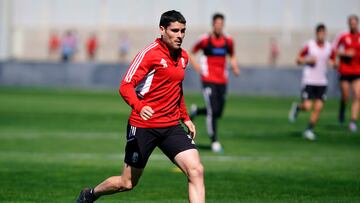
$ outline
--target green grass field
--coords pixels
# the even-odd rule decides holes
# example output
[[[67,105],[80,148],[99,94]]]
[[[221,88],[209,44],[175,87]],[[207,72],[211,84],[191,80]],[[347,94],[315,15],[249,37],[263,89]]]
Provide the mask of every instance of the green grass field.
[[[310,142],[302,139],[301,134],[306,125],[309,114],[301,114],[297,123],[289,124],[287,120],[287,112],[293,98],[251,97],[229,96],[223,119],[219,123],[220,129],[219,136],[225,148],[225,154],[217,155],[204,148],[209,145],[203,118],[196,119],[198,134],[196,141],[201,147],[200,151],[206,172],[207,202],[360,202],[360,135],[349,134],[346,126],[341,126],[336,122],[337,103],[334,99],[327,102],[319,124],[315,130],[318,136],[317,142]],[[94,186],[108,176],[119,174],[123,164],[125,133],[129,108],[116,92],[60,90],[20,89],[0,88],[0,202],[52,202],[74,202],[81,188],[88,186]],[[187,202],[187,190],[186,179],[183,174],[172,172],[174,166],[160,151],[156,150],[150,160],[138,186],[133,191],[100,198],[99,202]],[[194,102],[203,103],[200,95],[187,95],[186,100],[188,105]]]

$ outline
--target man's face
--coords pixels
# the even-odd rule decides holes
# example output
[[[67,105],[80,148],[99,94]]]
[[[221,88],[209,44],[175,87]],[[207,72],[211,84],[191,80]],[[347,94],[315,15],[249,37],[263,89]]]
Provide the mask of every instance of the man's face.
[[[320,29],[316,34],[317,40],[321,42],[324,42],[326,37],[326,30],[324,29]]]
[[[162,26],[160,26],[160,29],[163,41],[166,43],[169,48],[169,49],[173,50],[180,49],[181,47],[181,45],[185,36],[186,25],[178,22],[173,22],[166,28],[165,28]]]
[[[355,18],[350,18],[348,22],[350,30],[353,31],[357,31],[358,29],[358,20]]]
[[[216,35],[221,35],[223,33],[224,21],[223,19],[219,18],[218,18],[214,20],[213,23],[213,30]]]

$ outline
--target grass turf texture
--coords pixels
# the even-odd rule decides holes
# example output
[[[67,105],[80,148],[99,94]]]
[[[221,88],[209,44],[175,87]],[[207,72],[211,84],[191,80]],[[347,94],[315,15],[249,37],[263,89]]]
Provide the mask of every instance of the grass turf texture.
[[[336,123],[337,101],[331,99],[327,102],[319,124],[315,129],[318,136],[317,141],[311,142],[301,139],[301,133],[306,125],[309,114],[303,112],[295,124],[289,124],[287,120],[287,112],[293,98],[251,97],[229,96],[223,119],[219,123],[219,137],[225,148],[225,154],[215,155],[206,149],[209,145],[203,118],[199,118],[195,121],[198,132],[196,141],[201,147],[200,151],[206,172],[207,202],[360,202],[360,136],[350,134],[345,126]],[[86,186],[94,186],[107,177],[119,174],[123,165],[123,158],[125,139],[125,130],[130,109],[115,92],[94,92],[67,90],[51,90],[0,88],[0,202],[74,202],[80,190]],[[101,198],[98,202],[187,202],[187,188],[186,179],[183,174],[173,172],[174,165],[157,149],[150,160],[138,186],[132,191]],[[191,103],[203,103],[201,95],[186,95],[188,107]]]

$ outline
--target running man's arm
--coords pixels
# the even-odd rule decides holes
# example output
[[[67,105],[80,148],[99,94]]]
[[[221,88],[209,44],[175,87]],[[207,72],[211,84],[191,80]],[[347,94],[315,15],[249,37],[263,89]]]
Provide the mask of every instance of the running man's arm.
[[[344,39],[343,35],[341,35],[335,39],[333,46],[333,49],[334,55],[339,57],[342,58],[342,57],[351,58],[355,55],[355,51],[354,49],[350,49],[346,50],[344,48],[340,48],[346,43],[344,42],[345,38]]]
[[[309,50],[308,46],[306,45],[305,45],[300,52],[296,60],[296,63],[299,65],[303,65],[307,64],[310,65],[314,65],[316,62],[316,58],[314,57],[310,57],[308,56]]]
[[[227,39],[229,40],[229,47],[230,63],[232,71],[235,76],[239,76],[240,74],[240,70],[238,64],[238,62],[236,56],[234,52],[234,42],[231,38]]]
[[[196,53],[200,50],[204,48],[205,48],[204,40],[202,38],[196,42],[191,51],[190,53],[189,51],[189,61],[191,65],[197,73],[201,75],[201,68],[200,64],[196,61]]]
[[[135,89],[140,82],[146,75],[149,71],[150,64],[149,63],[149,57],[147,57],[141,54],[143,52],[140,52],[135,58],[128,69],[121,83],[119,90],[119,92],[127,104],[139,114],[147,108],[143,109],[146,105],[140,100],[139,99],[135,91]],[[150,115],[151,111],[153,111],[148,108],[147,109],[145,114],[151,117],[153,115]]]

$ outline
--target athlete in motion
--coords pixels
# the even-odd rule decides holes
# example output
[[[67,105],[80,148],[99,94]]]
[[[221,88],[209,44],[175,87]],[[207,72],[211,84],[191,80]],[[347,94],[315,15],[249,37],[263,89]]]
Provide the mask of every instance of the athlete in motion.
[[[298,104],[295,102],[293,103],[289,113],[289,119],[292,123],[295,121],[299,112],[304,111],[309,111],[313,108],[308,125],[306,129],[303,134],[303,138],[310,140],[315,140],[316,136],[313,131],[313,129],[318,120],[326,98],[326,90],[328,82],[327,75],[327,70],[329,66],[331,53],[332,50],[331,45],[326,39],[326,28],[324,24],[319,24],[316,28],[316,39],[312,39],[307,42],[300,52],[297,58],[297,64],[304,66],[302,76],[302,84],[303,88],[301,94],[302,103]]]
[[[229,55],[232,70],[235,76],[239,76],[240,72],[234,51],[234,43],[231,37],[223,32],[225,18],[223,14],[217,13],[213,15],[212,24],[213,29],[211,33],[203,35],[199,41],[195,43],[192,49],[192,54],[190,54],[190,62],[195,71],[200,74],[202,83],[202,90],[206,106],[206,108],[199,108],[197,105],[193,104],[191,110],[191,117],[192,119],[199,115],[206,115],[207,130],[212,143],[211,147],[213,152],[222,152],[223,150],[222,146],[218,140],[217,133],[217,120],[221,117],[225,103],[226,90],[228,81],[228,75],[226,59],[227,55]],[[204,55],[201,58],[200,65],[195,58],[195,54],[200,50],[202,50]]]
[[[160,29],[161,37],[157,39],[136,55],[122,81],[120,87],[120,93],[124,100],[129,104],[132,109],[127,128],[127,141],[125,151],[125,155],[123,173],[119,176],[113,176],[108,178],[94,188],[86,188],[81,191],[77,201],[79,203],[86,203],[93,202],[101,196],[131,190],[136,186],[150,156],[155,147],[159,147],[165,155],[179,167],[187,176],[188,184],[189,202],[201,203],[205,202],[205,190],[203,172],[203,167],[193,139],[196,133],[195,128],[187,113],[184,101],[182,83],[188,61],[188,55],[181,47],[185,35],[186,21],[182,14],[177,11],[172,10],[166,12],[161,15],[160,24]],[[189,130],[189,135],[181,126],[180,121],[182,121]]]
[[[360,39],[359,24],[359,20],[358,16],[354,15],[350,15],[348,18],[349,31],[343,33],[335,40],[334,45],[333,59],[339,58],[339,67],[338,71],[340,76],[341,99],[340,102],[339,114],[338,118],[340,123],[344,123],[345,119],[346,105],[348,102],[351,90],[353,96],[351,110],[351,120],[349,124],[349,128],[351,132],[357,132],[358,128],[356,123],[358,119],[359,115],[360,103]]]

